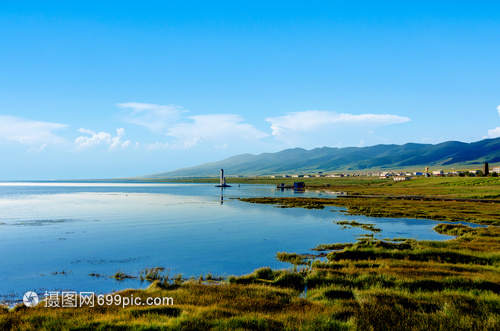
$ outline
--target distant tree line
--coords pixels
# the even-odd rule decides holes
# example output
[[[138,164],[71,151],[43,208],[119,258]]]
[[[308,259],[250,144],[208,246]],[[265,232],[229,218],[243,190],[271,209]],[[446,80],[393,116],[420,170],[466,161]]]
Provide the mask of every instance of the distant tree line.
[[[459,174],[460,177],[486,177],[486,175],[480,170],[479,170],[475,172],[476,173],[472,172],[466,171]],[[499,176],[497,172],[490,172],[489,176],[492,177],[497,177]]]

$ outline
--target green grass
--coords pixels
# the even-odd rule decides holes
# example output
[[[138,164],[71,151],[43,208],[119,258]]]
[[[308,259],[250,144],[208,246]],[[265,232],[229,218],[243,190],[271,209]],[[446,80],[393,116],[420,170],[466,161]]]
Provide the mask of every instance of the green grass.
[[[353,215],[361,215],[373,217],[398,218],[410,218],[431,219],[441,221],[465,221],[479,224],[492,225],[500,225],[500,203],[490,203],[463,201],[429,201],[392,199],[384,197],[375,197],[371,198],[257,198],[239,199],[242,201],[254,203],[275,204],[291,207],[326,206],[341,206],[347,208],[347,213]]]
[[[117,280],[122,280],[127,279],[138,278],[131,275],[125,274],[124,272],[120,271],[119,271],[110,277]]]
[[[165,273],[165,268],[161,267],[154,267],[150,268],[146,268],[140,272],[139,279],[142,281],[146,281],[153,282],[157,280],[161,282],[168,282],[169,278],[169,271],[168,269]]]
[[[366,223],[362,223],[354,221],[349,221],[345,220],[343,221],[334,221],[335,224],[344,226],[341,228],[358,227],[359,227],[365,230],[373,232],[379,232],[382,230],[378,228],[376,228],[374,224]]]
[[[288,262],[295,265],[304,265],[308,263],[307,261],[307,257],[294,253],[278,252],[276,255],[276,257],[279,261],[284,262]]]
[[[400,182],[383,179],[375,179],[371,177],[355,177],[353,178],[305,178],[304,180],[311,189],[320,189],[324,191],[342,191],[347,192],[351,195],[363,195],[374,196],[370,198],[265,198],[255,198],[239,199],[246,202],[271,204],[283,207],[321,208],[328,205],[347,207],[349,214],[376,217],[401,218],[423,218],[444,221],[466,221],[481,224],[500,225],[500,203],[492,203],[469,201],[430,201],[413,197],[418,196],[425,198],[493,199],[500,201],[500,177],[444,177],[418,178],[410,181]],[[280,183],[279,179],[265,179],[266,182]],[[395,199],[391,197],[406,197],[406,199]],[[325,188],[325,184],[331,185]]]
[[[242,201],[251,203],[268,204],[276,205],[276,207],[283,208],[295,208],[297,207],[309,209],[323,209],[325,205],[313,199],[309,199],[305,200],[294,198],[296,199],[276,198],[238,198]]]
[[[311,249],[318,251],[337,250],[343,249],[347,247],[351,247],[354,245],[351,243],[334,243],[332,244],[320,244],[313,248]]]

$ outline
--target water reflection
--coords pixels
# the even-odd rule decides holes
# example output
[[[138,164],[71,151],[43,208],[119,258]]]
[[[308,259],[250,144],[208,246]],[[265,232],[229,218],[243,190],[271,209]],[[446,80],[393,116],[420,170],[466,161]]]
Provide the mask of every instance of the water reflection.
[[[223,187],[221,187],[220,190],[220,205],[223,205],[224,201],[224,192],[225,188]]]

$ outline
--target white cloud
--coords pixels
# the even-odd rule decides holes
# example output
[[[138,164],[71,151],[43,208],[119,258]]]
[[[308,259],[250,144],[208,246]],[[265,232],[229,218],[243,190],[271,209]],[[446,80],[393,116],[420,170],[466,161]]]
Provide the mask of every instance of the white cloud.
[[[370,127],[408,122],[411,118],[394,115],[384,114],[363,114],[357,115],[327,111],[309,110],[311,111],[296,112],[290,113],[284,116],[268,118],[264,119],[271,124],[272,134],[277,139],[289,143],[293,143],[297,141],[298,137],[301,133],[317,133],[323,131],[333,132],[348,125],[356,127]]]
[[[64,124],[38,121],[14,116],[4,115],[0,115],[0,140],[9,141],[32,146],[29,150],[36,151],[43,151],[48,144],[66,144],[67,140],[53,133],[53,132],[68,127]]]
[[[435,138],[424,137],[419,140],[423,143],[431,143],[435,141]]]
[[[496,138],[500,137],[500,127],[497,127],[497,128],[489,130],[488,131],[488,135],[483,137],[484,139],[489,138]],[[499,116],[500,116],[500,104],[497,108]]]
[[[155,143],[148,143],[144,144],[144,146],[146,150],[150,150],[165,149],[171,147],[169,143],[168,142],[164,143],[157,142]],[[138,147],[140,146],[135,146]]]
[[[186,116],[187,111],[176,105],[161,105],[145,103],[130,102],[116,104],[119,108],[127,109],[127,113],[124,117],[124,121],[145,127],[156,133],[163,133],[176,140],[170,139],[166,142],[160,142],[142,145],[148,150],[163,149],[184,149],[209,142],[213,149],[223,149],[232,147],[237,143],[248,142],[252,143],[269,136],[269,134],[259,130],[252,125],[245,122],[242,116],[235,114],[215,114]],[[271,124],[272,135],[277,140],[292,145],[303,145],[314,146],[318,143],[326,145],[334,145],[341,142],[332,138],[335,134],[339,135],[349,127],[356,129],[364,128],[362,134],[374,135],[372,128],[384,125],[408,122],[411,118],[387,114],[363,114],[357,115],[327,111],[311,111],[289,113],[283,116],[266,118],[265,120]],[[357,141],[370,138],[359,135]],[[365,144],[366,140],[361,144]]]
[[[488,131],[488,136],[485,138],[496,138],[500,137],[500,127],[497,127],[497,128],[489,130]]]
[[[176,139],[175,141],[144,144],[144,147],[149,150],[162,149],[168,148],[173,149],[187,149],[197,145],[203,142],[208,142],[213,143],[214,148],[226,148],[228,143],[235,141],[254,141],[270,135],[258,130],[250,124],[243,123],[244,119],[241,116],[233,114],[217,114],[186,116],[187,110],[183,110],[181,106],[173,105],[161,105],[145,103],[129,102],[116,104],[119,108],[128,109],[129,111],[123,118],[126,122],[145,127],[154,132],[159,133],[163,133]]]
[[[105,132],[101,132],[97,133],[91,130],[82,128],[77,131],[87,134],[90,136],[81,136],[75,139],[76,150],[83,150],[83,149],[98,145],[104,145],[108,147],[108,150],[113,150],[119,148],[126,148],[131,144],[130,140],[122,141],[123,136],[124,138],[125,132],[123,128],[116,129],[116,136],[112,136],[111,134]]]
[[[179,106],[171,104],[172,105],[162,105],[143,103],[129,102],[127,103],[119,103],[115,105],[120,108],[129,110],[123,118],[124,121],[137,125],[142,126],[154,132],[162,132],[170,125],[177,122],[181,118],[181,114],[186,111]]]
[[[91,135],[93,135],[96,133],[93,131],[88,129],[80,128],[78,131],[78,132]]]
[[[257,129],[251,125],[246,123],[241,123],[245,120],[241,116],[234,114],[211,114],[209,115],[199,115],[187,117],[190,122],[182,123],[178,123],[170,127],[167,132],[167,135],[175,138],[182,143],[182,148],[189,148],[194,146],[201,142],[210,142],[215,143],[221,146],[236,140],[253,141],[266,137],[268,134]]]
[[[47,147],[47,143],[42,144],[41,146],[37,147],[32,147],[28,149],[28,152],[33,153],[39,153],[43,152],[46,148]]]

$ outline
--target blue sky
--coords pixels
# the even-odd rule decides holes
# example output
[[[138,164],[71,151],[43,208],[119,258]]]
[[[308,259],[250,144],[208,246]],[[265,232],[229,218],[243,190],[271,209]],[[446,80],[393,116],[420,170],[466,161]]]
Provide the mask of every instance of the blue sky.
[[[0,143],[0,180],[27,179],[102,178],[141,175],[166,171],[245,153],[273,152],[288,148],[368,146],[377,144],[436,143],[451,140],[469,142],[500,136],[500,3],[496,1],[203,1],[13,1],[0,5]]]

